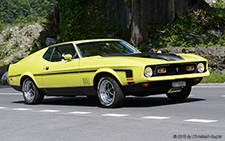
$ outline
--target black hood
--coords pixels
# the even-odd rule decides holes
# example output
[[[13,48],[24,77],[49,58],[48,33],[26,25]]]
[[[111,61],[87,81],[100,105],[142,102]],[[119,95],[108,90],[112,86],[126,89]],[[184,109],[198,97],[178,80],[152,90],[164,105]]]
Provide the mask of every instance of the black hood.
[[[139,57],[146,58],[159,59],[169,61],[173,61],[184,60],[182,57],[175,54],[158,53],[157,53],[139,53],[135,54],[131,54],[117,55],[110,55],[104,56],[102,57],[117,56],[121,56],[125,57],[123,56],[134,57]]]

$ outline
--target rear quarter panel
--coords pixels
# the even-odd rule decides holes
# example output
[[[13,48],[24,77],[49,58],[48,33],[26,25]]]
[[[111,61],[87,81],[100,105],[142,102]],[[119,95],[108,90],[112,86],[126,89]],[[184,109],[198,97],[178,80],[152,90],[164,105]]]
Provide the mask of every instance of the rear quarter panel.
[[[31,77],[36,84],[38,86],[42,85],[41,77],[35,77],[34,74],[41,74],[42,70],[43,70],[43,66],[45,62],[45,61],[42,57],[46,49],[43,49],[29,56],[14,64],[11,64],[9,68],[9,71],[8,76],[10,81],[10,85],[19,86],[20,86],[21,80],[22,78],[26,76]]]

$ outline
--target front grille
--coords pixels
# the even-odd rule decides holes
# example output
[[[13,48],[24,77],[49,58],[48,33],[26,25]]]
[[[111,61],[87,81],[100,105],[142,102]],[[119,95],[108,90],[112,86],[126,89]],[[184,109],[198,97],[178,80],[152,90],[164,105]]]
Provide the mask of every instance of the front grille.
[[[194,63],[188,63],[172,64],[160,65],[150,66],[154,71],[154,75],[152,76],[159,76],[174,75],[184,74],[197,73],[197,64],[200,63],[200,62],[196,62]],[[164,68],[166,69],[166,73],[158,73],[158,71],[156,71],[160,68]],[[194,66],[194,70],[190,71],[188,71],[186,70],[187,66]],[[202,63],[205,65],[205,69],[204,73],[206,70],[206,62],[201,62]]]

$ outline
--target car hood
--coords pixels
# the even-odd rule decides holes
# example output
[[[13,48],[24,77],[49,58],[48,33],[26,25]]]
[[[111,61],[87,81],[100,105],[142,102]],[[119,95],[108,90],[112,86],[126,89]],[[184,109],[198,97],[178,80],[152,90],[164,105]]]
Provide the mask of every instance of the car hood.
[[[114,55],[105,55],[100,57],[107,59],[105,58],[111,59],[115,58],[117,60],[123,62],[121,61],[126,61],[130,60],[132,62],[138,62],[144,64],[160,64],[169,63],[180,62],[184,62],[201,61],[205,60],[201,57],[196,55],[190,54],[175,54],[157,53],[138,53],[136,54],[132,54]]]
[[[168,61],[175,61],[184,60],[184,58],[182,58],[182,57],[175,54],[171,54],[159,53],[140,53],[136,54],[130,54],[125,56],[138,57],[145,58],[158,59]]]
[[[134,54],[130,54],[116,55],[106,55],[101,57],[134,57],[145,58],[158,59],[168,61],[175,61],[184,60],[184,58],[182,58],[182,57],[175,54],[158,53],[157,53],[138,53]]]
[[[161,61],[161,62],[168,61],[180,61],[185,59],[183,58],[182,57],[175,54],[171,54],[159,53],[161,54],[157,53],[137,53],[135,54],[130,54],[114,55],[108,55],[100,56],[106,58],[110,57],[111,59],[111,57],[114,58],[112,57],[118,58],[118,57],[120,58],[134,60],[140,62],[144,62],[155,61],[153,62],[158,61],[156,62]]]

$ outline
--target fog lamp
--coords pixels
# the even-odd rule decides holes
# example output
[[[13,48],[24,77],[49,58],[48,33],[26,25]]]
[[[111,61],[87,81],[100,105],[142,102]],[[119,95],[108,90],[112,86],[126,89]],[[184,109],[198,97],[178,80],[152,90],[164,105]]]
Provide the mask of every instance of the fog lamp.
[[[188,71],[192,71],[196,68],[192,65],[191,66],[187,66],[186,69]]]
[[[166,68],[159,68],[157,71],[157,73],[161,74],[166,73]]]

